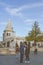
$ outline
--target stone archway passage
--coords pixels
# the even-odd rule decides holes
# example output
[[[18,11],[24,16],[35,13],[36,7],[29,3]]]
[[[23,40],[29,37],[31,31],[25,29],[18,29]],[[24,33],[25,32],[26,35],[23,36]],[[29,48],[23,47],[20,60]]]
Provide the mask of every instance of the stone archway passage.
[[[7,43],[7,47],[10,47],[10,42],[8,41]]]

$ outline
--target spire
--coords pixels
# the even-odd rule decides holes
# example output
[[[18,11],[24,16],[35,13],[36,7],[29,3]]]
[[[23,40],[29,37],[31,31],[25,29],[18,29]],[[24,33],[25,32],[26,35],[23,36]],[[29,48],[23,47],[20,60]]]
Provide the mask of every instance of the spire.
[[[12,29],[10,18],[8,21],[8,23],[6,27],[5,31],[13,31],[13,27]]]
[[[11,22],[9,18],[8,23],[6,29],[9,28],[11,28]]]

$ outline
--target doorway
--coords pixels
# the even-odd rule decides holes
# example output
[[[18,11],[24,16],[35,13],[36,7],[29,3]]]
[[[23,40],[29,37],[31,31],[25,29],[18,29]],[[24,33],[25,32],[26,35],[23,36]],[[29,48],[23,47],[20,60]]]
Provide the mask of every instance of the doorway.
[[[10,47],[10,42],[8,41],[7,43],[7,47]]]

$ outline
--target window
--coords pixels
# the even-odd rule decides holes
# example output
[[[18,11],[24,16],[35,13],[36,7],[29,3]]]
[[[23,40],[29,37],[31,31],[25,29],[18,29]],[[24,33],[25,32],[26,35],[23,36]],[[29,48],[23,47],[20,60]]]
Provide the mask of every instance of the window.
[[[10,36],[10,33],[7,33],[7,36]]]
[[[10,37],[10,32],[9,35]]]
[[[7,35],[8,37],[8,32]]]

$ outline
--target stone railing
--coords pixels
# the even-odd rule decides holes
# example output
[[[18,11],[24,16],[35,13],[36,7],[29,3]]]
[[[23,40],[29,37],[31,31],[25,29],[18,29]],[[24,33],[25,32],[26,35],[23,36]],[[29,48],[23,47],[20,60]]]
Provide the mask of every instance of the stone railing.
[[[0,48],[0,54],[15,54],[15,51],[9,51],[9,49],[7,48]]]

